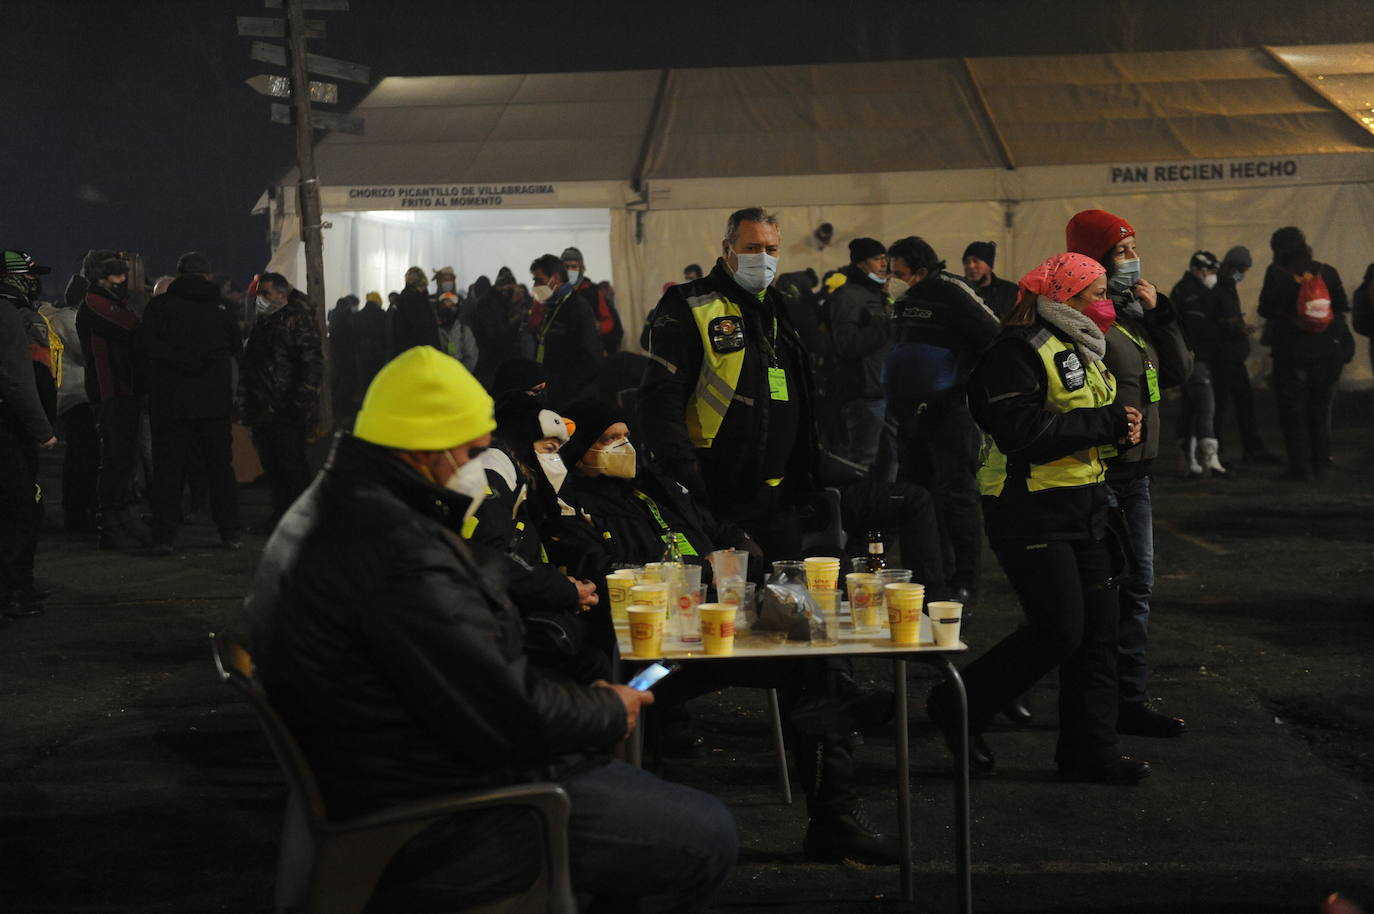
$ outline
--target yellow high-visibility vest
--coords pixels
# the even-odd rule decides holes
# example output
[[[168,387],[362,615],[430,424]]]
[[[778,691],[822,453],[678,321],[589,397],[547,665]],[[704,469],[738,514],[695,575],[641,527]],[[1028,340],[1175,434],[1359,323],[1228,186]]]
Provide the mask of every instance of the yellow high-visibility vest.
[[[686,424],[689,437],[696,448],[710,448],[722,425],[737,388],[745,359],[745,345],[733,351],[717,351],[721,341],[734,337],[743,340],[745,331],[742,311],[738,305],[716,292],[709,292],[686,300],[701,338],[703,355],[697,385],[687,404]]]
[[[1113,402],[1117,383],[1102,361],[1082,362],[1073,347],[1063,342],[1047,329],[1038,326],[1026,339],[1041,359],[1047,380],[1045,403],[1047,408],[1062,414],[1074,409],[1106,406]],[[1034,492],[1057,488],[1080,487],[1105,481],[1104,447],[1092,446],[1042,464],[1030,464],[1026,481],[1027,491]],[[1008,461],[989,436],[985,436],[983,458],[977,477],[981,494],[989,496],[1000,496],[1007,478]],[[1073,390],[1069,389],[1061,372],[1061,362],[1068,362],[1068,374],[1082,370],[1084,383]]]

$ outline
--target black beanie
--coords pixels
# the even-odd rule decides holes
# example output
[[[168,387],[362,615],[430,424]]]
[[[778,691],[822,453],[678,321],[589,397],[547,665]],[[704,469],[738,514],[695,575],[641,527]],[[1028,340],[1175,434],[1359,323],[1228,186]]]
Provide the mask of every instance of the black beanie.
[[[575,430],[567,442],[560,450],[565,465],[569,467],[575,466],[611,425],[626,421],[620,410],[607,402],[596,399],[583,399],[563,409],[561,414],[575,423]]]
[[[550,420],[557,415],[535,397],[523,392],[507,394],[495,405],[496,431],[504,443],[514,451],[517,458],[528,465],[534,465],[532,450],[534,443],[548,437],[567,437],[565,427],[561,436],[557,434],[558,428],[546,427],[543,414],[547,413]]]
[[[851,264],[856,264],[869,258],[887,253],[884,245],[876,239],[861,236],[850,241],[848,245]]]
[[[176,263],[176,274],[208,274],[212,272],[208,258],[202,253],[193,251],[182,254]]]
[[[548,381],[547,372],[542,364],[530,359],[517,357],[503,362],[496,370],[490,391],[497,400],[507,394],[518,391],[526,391]]]
[[[971,256],[983,261],[991,268],[995,265],[996,243],[992,241],[981,242],[976,241],[969,244],[964,251],[961,260],[965,259]]]

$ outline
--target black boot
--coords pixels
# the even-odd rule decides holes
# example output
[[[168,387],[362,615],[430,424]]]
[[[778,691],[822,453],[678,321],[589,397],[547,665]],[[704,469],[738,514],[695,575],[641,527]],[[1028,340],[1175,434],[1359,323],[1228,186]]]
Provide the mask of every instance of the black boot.
[[[940,730],[952,755],[955,753],[956,737],[955,732],[958,722],[956,713],[941,688],[937,686],[930,694],[926,706],[927,714]],[[987,777],[995,773],[995,758],[983,738],[982,733],[970,727],[968,745],[968,762],[970,775],[974,777]]]
[[[895,836],[883,833],[867,819],[862,810],[856,805],[850,812],[842,814],[827,812],[818,814],[810,819],[802,847],[808,860],[830,862],[845,862],[867,866],[890,866],[900,863],[900,843]]]
[[[1156,738],[1169,738],[1182,736],[1188,730],[1184,719],[1171,716],[1155,709],[1146,701],[1121,702],[1119,707],[1117,731],[1122,734]]]
[[[1027,696],[1023,695],[1008,704],[1002,711],[1008,721],[1017,726],[1027,726],[1033,719],[1033,713],[1029,707]]]

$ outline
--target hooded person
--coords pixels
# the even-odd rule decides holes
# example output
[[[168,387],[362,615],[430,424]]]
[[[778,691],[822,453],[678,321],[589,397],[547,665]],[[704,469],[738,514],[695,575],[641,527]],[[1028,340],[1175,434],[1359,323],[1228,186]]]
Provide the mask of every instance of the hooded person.
[[[1342,367],[1354,357],[1354,341],[1346,317],[1351,308],[1340,276],[1333,266],[1317,261],[1303,231],[1293,225],[1276,229],[1269,244],[1274,258],[1266,270],[1257,313],[1267,320],[1261,342],[1269,346],[1273,363],[1271,383],[1277,403],[1287,456],[1286,480],[1305,481],[1329,476],[1331,464],[1330,432],[1332,407]]]
[[[1143,277],[1136,230],[1126,219],[1102,210],[1084,210],[1066,224],[1067,249],[1091,257],[1106,269],[1107,297],[1115,316],[1105,332],[1105,364],[1117,381],[1117,402],[1141,412],[1141,445],[1107,456],[1107,482],[1126,528],[1127,547],[1131,554],[1130,571],[1122,578],[1118,668],[1121,704],[1117,724],[1121,733],[1157,737],[1175,737],[1187,731],[1183,719],[1160,712],[1150,702],[1146,654],[1149,612],[1154,580],[1153,526],[1150,481],[1152,466],[1164,437],[1159,408],[1164,390],[1184,384],[1192,372],[1194,359],[1172,302]]]
[[[1225,478],[1229,473],[1219,460],[1215,420],[1216,405],[1214,390],[1215,367],[1225,328],[1225,319],[1219,287],[1220,262],[1210,251],[1200,250],[1191,255],[1187,270],[1171,290],[1170,297],[1179,315],[1194,355],[1193,369],[1183,387],[1184,408],[1179,416],[1179,435],[1185,473],[1190,476],[1210,475]]]
[[[340,433],[317,480],[289,511],[269,541],[247,599],[257,677],[316,774],[322,799],[333,815],[345,818],[495,785],[554,781],[570,796],[571,888],[598,906],[634,897],[664,908],[702,909],[734,863],[738,842],[728,809],[705,793],[669,783],[608,756],[654,697],[621,685],[579,684],[532,663],[524,648],[520,616],[506,596],[509,564],[482,544],[466,542],[458,531],[486,493],[486,475],[479,458],[495,426],[492,400],[462,364],[429,347],[413,347],[388,363],[368,387],[352,434]],[[525,889],[530,876],[519,863],[538,842],[537,823],[519,809],[503,807],[464,816],[451,845],[441,832],[400,852],[392,862],[390,886],[425,910],[468,906]],[[616,823],[614,839],[598,826],[604,816]],[[424,882],[438,868],[443,884]]]
[[[222,304],[220,286],[210,279],[210,263],[203,253],[189,252],[177,260],[177,276],[165,294],[149,302],[135,333],[135,344],[148,366],[150,382],[149,411],[152,436],[153,477],[151,491],[153,514],[153,546],[158,554],[170,555],[181,520],[182,493],[192,459],[203,464],[212,515],[223,547],[240,548],[242,532],[236,480],[232,465],[233,364],[242,344],[236,319]]]

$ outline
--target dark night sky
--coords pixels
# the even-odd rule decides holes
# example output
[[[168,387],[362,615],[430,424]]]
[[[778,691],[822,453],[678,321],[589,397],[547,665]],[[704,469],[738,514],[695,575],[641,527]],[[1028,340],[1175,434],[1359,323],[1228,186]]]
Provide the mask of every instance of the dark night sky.
[[[55,268],[46,293],[55,297],[87,248],[100,246],[141,251],[152,275],[170,271],[181,250],[204,249],[217,268],[244,279],[266,261],[265,220],[247,213],[263,188],[293,162],[293,131],[268,121],[268,100],[242,84],[245,78],[274,69],[248,61],[249,39],[235,37],[235,15],[277,15],[258,0],[2,0],[6,27],[0,57],[0,188],[0,246],[24,248]],[[642,0],[464,2],[460,0],[353,0],[350,13],[310,13],[327,21],[328,37],[311,50],[370,65],[374,81],[386,75],[521,72],[794,63],[910,58],[1175,49],[1334,42],[1374,39],[1374,4],[1366,0],[1311,0],[1294,22],[1292,0],[1167,0],[896,2],[658,2]],[[345,87],[344,111],[366,90]]]

